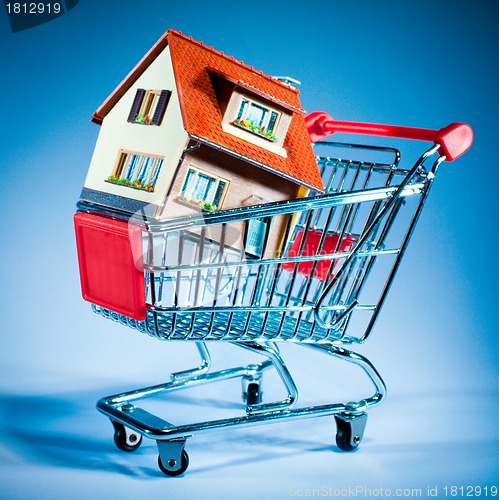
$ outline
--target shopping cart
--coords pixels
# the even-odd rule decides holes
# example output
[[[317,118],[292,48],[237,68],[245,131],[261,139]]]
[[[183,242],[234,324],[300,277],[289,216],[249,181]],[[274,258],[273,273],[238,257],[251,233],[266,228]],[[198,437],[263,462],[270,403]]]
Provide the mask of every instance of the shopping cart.
[[[370,360],[345,346],[363,343],[370,335],[410,239],[440,164],[457,158],[471,146],[472,130],[465,124],[453,124],[438,131],[334,121],[321,112],[308,116],[309,133],[315,142],[335,132],[388,136],[433,141],[433,145],[406,168],[398,148],[323,141],[314,145],[327,194],[323,195],[197,215],[158,222],[140,213],[131,215],[80,200],[75,217],[82,284],[103,272],[101,266],[93,269],[86,254],[88,240],[107,232],[119,233],[121,249],[116,249],[124,274],[131,267],[125,285],[133,296],[127,310],[103,301],[92,306],[95,313],[165,341],[194,341],[202,361],[196,368],[172,374],[166,383],[103,398],[96,407],[113,422],[115,445],[126,452],[136,450],[145,436],[157,441],[159,467],[168,476],[180,475],[187,469],[189,460],[184,448],[187,438],[207,431],[303,418],[334,415],[337,424],[336,443],[341,450],[353,451],[362,439],[369,408],[379,404],[385,396],[385,384]],[[360,367],[374,386],[374,394],[359,401],[297,407],[298,390],[279,351],[278,341],[291,341]],[[234,417],[177,426],[136,405],[140,399],[233,378],[242,379],[244,410]],[[261,362],[213,372],[206,343],[213,340],[224,341],[264,356]],[[263,372],[274,367],[288,394],[283,400],[263,402],[260,384]],[[273,225],[284,221],[286,226],[278,255],[267,252],[268,235]]]

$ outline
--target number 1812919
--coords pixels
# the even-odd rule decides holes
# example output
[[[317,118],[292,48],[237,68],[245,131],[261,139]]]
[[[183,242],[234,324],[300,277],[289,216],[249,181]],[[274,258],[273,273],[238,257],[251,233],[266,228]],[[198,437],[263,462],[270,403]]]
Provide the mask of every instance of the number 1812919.
[[[42,3],[30,2],[31,3],[25,2],[22,3],[18,2],[13,3],[7,3],[6,6],[8,14],[59,14],[61,11],[61,4],[58,2],[46,2]]]
[[[498,497],[498,487],[494,485],[495,486],[444,486],[443,489],[445,497],[483,497],[481,496],[490,497]]]

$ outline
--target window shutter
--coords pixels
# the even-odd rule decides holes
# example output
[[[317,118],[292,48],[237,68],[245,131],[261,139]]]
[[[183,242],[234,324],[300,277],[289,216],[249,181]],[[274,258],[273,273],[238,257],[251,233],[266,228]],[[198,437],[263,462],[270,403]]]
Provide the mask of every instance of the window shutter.
[[[156,108],[154,115],[151,121],[151,125],[160,125],[164,115],[171,93],[171,91],[167,90],[162,90]]]
[[[137,89],[137,90],[131,109],[128,117],[127,122],[132,123],[134,122],[135,118],[135,117],[139,111],[141,105],[146,92],[145,91],[144,89]]]

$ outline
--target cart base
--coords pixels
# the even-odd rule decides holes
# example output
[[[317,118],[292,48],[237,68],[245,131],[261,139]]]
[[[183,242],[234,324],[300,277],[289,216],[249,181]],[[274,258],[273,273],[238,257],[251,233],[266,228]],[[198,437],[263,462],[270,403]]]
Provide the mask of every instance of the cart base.
[[[331,404],[294,408],[299,393],[276,346],[268,343],[248,342],[233,342],[238,346],[265,355],[268,359],[260,363],[213,372],[208,372],[210,364],[206,345],[197,346],[204,362],[198,368],[173,374],[170,382],[103,398],[97,402],[97,409],[111,420],[115,430],[115,444],[123,451],[133,452],[140,446],[143,436],[153,439],[157,442],[159,455],[158,462],[160,470],[170,477],[183,474],[188,468],[189,458],[184,448],[187,439],[193,435],[220,429],[224,429],[275,422],[291,419],[300,419],[323,416],[335,416],[337,428],[336,443],[342,451],[354,451],[362,441],[367,419],[367,409],[380,403],[385,395],[385,385],[379,374],[367,358],[331,343],[308,346],[361,367],[375,386],[375,394],[369,398],[355,402]],[[246,414],[236,417],[200,422],[184,425],[175,425],[133,404],[136,400],[232,378],[242,378],[243,398],[246,404]],[[272,366],[277,370],[288,392],[288,397],[282,401],[262,404],[260,384],[263,372]]]

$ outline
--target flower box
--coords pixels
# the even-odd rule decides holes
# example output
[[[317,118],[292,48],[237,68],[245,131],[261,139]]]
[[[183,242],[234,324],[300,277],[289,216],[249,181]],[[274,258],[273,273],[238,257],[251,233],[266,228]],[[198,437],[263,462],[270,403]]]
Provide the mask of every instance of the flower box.
[[[193,200],[189,199],[184,196],[179,196],[178,195],[177,200],[185,204],[196,207],[203,211],[212,212],[218,211],[220,209],[216,206],[214,206],[207,202],[203,200]]]
[[[237,127],[238,127],[253,133],[263,138],[272,142],[277,142],[277,137],[270,131],[266,131],[260,127],[251,123],[250,121],[246,120],[235,120],[231,123]]]
[[[154,186],[136,181],[132,181],[125,179],[123,179],[113,175],[112,175],[107,178],[107,180],[105,181],[115,184],[133,188],[150,192],[154,192]]]

